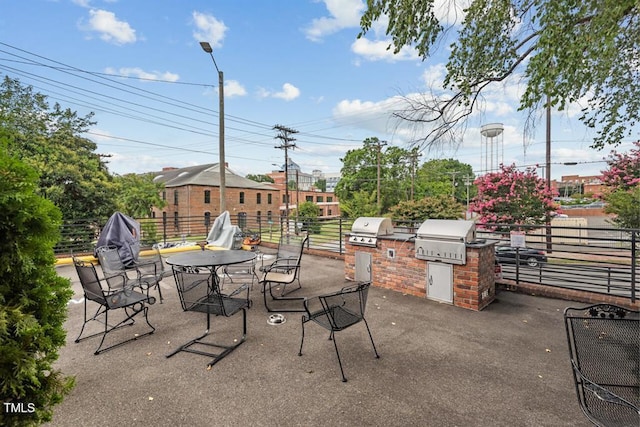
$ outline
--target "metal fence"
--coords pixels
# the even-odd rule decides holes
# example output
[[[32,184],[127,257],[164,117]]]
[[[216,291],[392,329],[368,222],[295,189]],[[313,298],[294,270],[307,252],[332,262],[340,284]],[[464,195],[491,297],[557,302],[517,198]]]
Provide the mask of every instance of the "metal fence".
[[[502,261],[504,278],[519,282],[574,289],[621,296],[635,301],[640,268],[638,261],[640,241],[640,229],[618,229],[609,227],[529,226],[506,224],[488,224],[485,228],[477,230],[477,239],[496,240],[498,245],[508,245],[513,231],[524,234],[526,246],[546,251],[546,261],[533,266],[524,263]],[[263,217],[250,217],[239,215],[232,218],[232,223],[239,226],[246,234],[259,234],[263,242],[277,243],[282,232],[308,231],[310,235],[310,248],[334,254],[345,253],[344,235],[350,231],[353,220],[341,218],[321,219],[312,221],[278,218],[267,220]],[[205,240],[213,222],[209,218],[195,217],[140,219],[143,244],[150,245],[154,243],[173,244],[195,242]],[[64,224],[62,228],[62,239],[55,249],[58,256],[72,253],[91,253],[95,248],[95,243],[106,220],[101,222],[96,220],[79,220]],[[422,223],[408,222],[395,222],[395,228],[403,232],[414,233]]]

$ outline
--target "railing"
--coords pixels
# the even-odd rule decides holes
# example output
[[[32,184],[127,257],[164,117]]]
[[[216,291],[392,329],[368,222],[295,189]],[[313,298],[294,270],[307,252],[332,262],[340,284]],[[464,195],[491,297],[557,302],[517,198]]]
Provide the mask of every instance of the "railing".
[[[546,251],[547,260],[533,267],[523,263],[503,263],[503,277],[514,281],[618,295],[636,300],[640,267],[638,261],[640,241],[640,229],[629,229],[553,226],[524,226],[508,224],[489,224],[485,229],[477,228],[477,238],[494,240],[501,244],[509,244],[511,230],[524,232],[527,246]],[[271,221],[261,217],[240,216],[230,218],[232,223],[239,226],[246,234],[259,234],[263,242],[277,243],[282,231],[308,231],[310,235],[309,246],[315,250],[341,255],[345,252],[344,235],[350,231],[353,220],[340,218],[319,219],[314,221],[297,221],[292,216],[287,224],[284,218],[275,218]],[[177,219],[171,218],[140,219],[143,244],[161,243],[170,244],[197,242],[205,239],[213,223],[213,219],[207,221],[200,217],[182,217]],[[93,252],[101,228],[106,221],[80,220],[64,224],[62,228],[62,239],[55,249],[58,255]],[[397,221],[394,225],[398,231],[413,233],[420,227],[421,222],[403,222]],[[500,232],[490,230],[499,228]]]

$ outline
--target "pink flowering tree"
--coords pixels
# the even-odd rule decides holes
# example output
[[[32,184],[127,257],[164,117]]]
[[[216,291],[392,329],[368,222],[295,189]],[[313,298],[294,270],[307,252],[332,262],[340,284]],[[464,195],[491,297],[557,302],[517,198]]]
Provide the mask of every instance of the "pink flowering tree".
[[[544,224],[552,211],[557,211],[558,207],[553,200],[554,192],[546,189],[546,182],[536,174],[535,168],[528,168],[523,171],[518,170],[515,165],[507,166],[501,165],[500,171],[486,174],[476,179],[474,183],[477,187],[478,194],[470,204],[470,211],[479,214],[478,224]]]
[[[603,182],[606,187],[602,198],[607,202],[605,212],[615,215],[612,222],[623,228],[640,228],[640,141],[634,142],[635,148],[626,153],[612,152],[607,160],[609,168],[602,172]]]

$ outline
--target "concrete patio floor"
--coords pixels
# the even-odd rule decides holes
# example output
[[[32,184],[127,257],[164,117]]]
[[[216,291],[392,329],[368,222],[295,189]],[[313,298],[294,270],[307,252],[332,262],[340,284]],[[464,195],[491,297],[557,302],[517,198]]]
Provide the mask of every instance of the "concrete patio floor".
[[[205,330],[205,314],[181,311],[173,279],[168,277],[161,283],[165,302],[150,306],[149,317],[157,332],[97,356],[93,354],[100,338],[73,343],[82,325],[83,303],[70,302],[67,343],[55,367],[76,378],[76,386],[60,405],[55,407],[53,426],[113,426],[117,424],[159,426],[568,426],[590,426],[579,409],[571,376],[562,314],[564,307],[584,304],[501,291],[494,302],[480,313],[379,288],[370,288],[366,316],[381,358],[376,360],[363,323],[336,335],[348,383],[342,383],[335,352],[326,330],[308,323],[303,357],[297,356],[301,334],[300,313],[285,313],[287,322],[276,326],[267,324],[268,317],[258,285],[252,293],[254,303],[248,314],[248,339],[243,345],[208,371],[208,357],[182,352],[168,359],[164,355]],[[348,284],[344,279],[343,261],[304,254],[301,273],[302,288],[294,293],[307,296],[336,290]],[[241,315],[212,319],[212,328],[222,341],[231,340],[241,332]],[[73,265],[57,266],[59,274],[72,279],[76,302],[81,299],[82,293]],[[141,322],[112,334],[114,340],[145,330]]]

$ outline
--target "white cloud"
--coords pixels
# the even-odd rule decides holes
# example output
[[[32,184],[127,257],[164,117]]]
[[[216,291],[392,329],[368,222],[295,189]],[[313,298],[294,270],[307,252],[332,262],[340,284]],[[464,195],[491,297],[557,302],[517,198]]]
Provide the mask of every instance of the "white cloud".
[[[228,29],[224,23],[211,15],[194,11],[192,14],[193,22],[196,28],[192,33],[195,40],[199,42],[209,42],[213,48],[220,48],[226,32]]]
[[[330,16],[313,19],[311,23],[304,31],[308,39],[317,42],[327,35],[333,34],[343,29],[347,28],[358,27],[360,22],[360,18],[365,8],[365,6],[362,0],[323,0]]]
[[[245,96],[247,93],[246,89],[239,82],[235,80],[229,80],[224,82],[224,93],[225,97]]]
[[[364,37],[354,40],[350,50],[367,60],[372,61],[385,60],[383,61],[394,62],[404,60],[420,60],[416,50],[410,47],[404,47],[396,54],[393,53],[393,49],[388,49],[390,42],[387,40],[372,41]]]
[[[119,45],[130,43],[134,43],[137,39],[136,32],[127,22],[119,20],[113,12],[96,9],[89,10],[89,30],[94,31],[99,33],[102,40]]]
[[[168,72],[161,72],[155,71],[149,72],[145,71],[140,68],[136,67],[130,68],[123,68],[115,69],[110,67],[105,70],[106,73],[111,74],[123,76],[131,76],[147,80],[160,80],[174,82],[179,80],[179,75],[174,73]]]
[[[293,85],[289,83],[285,83],[282,87],[282,91],[278,92],[273,92],[266,90],[268,89],[260,88],[258,91],[258,96],[262,98],[267,98],[269,97],[282,99],[286,101],[290,101],[299,97],[300,95],[300,90]]]

